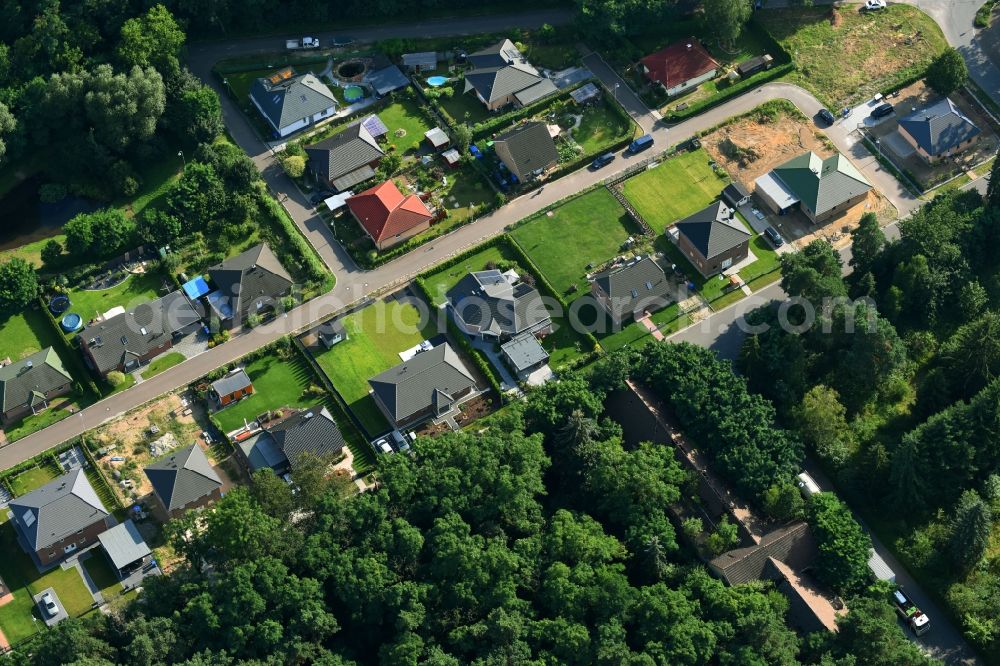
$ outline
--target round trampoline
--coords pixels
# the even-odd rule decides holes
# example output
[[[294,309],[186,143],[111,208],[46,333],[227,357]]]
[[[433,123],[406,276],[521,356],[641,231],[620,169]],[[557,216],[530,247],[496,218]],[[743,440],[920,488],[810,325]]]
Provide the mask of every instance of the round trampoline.
[[[64,295],[57,295],[50,300],[49,304],[49,308],[53,315],[59,315],[69,309],[70,301],[68,297]]]
[[[437,75],[428,78],[427,81],[428,84],[433,87],[439,87],[443,85],[448,82],[448,78],[444,76]]]
[[[364,96],[364,90],[360,86],[354,85],[349,85],[344,90],[344,97],[347,102],[353,102],[361,100]]]
[[[62,331],[69,333],[79,331],[82,327],[82,319],[80,315],[76,313],[70,313],[61,318],[60,327],[64,330]]]

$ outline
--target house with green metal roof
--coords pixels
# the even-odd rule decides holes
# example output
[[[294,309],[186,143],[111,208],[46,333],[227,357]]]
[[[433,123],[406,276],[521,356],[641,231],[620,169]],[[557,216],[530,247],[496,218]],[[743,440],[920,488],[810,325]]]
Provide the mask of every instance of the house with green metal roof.
[[[0,367],[0,423],[7,425],[45,410],[53,399],[71,393],[73,380],[55,350],[50,347],[17,361]]]
[[[755,181],[757,195],[775,212],[783,214],[797,207],[816,225],[841,214],[864,200],[872,186],[850,160],[839,152],[825,159],[810,150],[769,171]]]

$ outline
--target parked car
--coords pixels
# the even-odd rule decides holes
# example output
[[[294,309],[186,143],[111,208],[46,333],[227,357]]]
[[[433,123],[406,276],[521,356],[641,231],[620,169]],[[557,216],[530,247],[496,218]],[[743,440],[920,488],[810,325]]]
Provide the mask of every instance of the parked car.
[[[331,46],[335,48],[341,48],[353,45],[356,41],[353,37],[345,36],[336,36],[331,39]]]
[[[866,11],[876,11],[886,9],[887,5],[886,0],[866,0],[864,7]]]
[[[651,147],[655,141],[650,134],[646,134],[634,140],[625,151],[631,154],[636,154]]]
[[[890,115],[894,112],[894,108],[892,104],[886,102],[875,107],[870,114],[872,118],[880,119]]]
[[[833,115],[829,110],[825,108],[821,108],[817,115],[825,122],[829,125],[833,125],[836,119]]]
[[[601,155],[594,159],[594,160],[591,164],[591,169],[596,171],[611,163],[615,159],[615,155],[609,152]]]
[[[393,454],[395,451],[387,440],[388,439],[383,438],[378,441],[375,446],[377,450],[384,454]]]
[[[49,617],[54,617],[59,614],[60,610],[54,598],[50,592],[45,592],[41,598],[41,604],[44,610]]]
[[[317,192],[310,196],[309,202],[315,207],[317,206],[328,198],[335,195],[330,191],[320,191],[322,192]]]
[[[286,49],[290,50],[307,49],[313,49],[321,47],[319,39],[311,37],[304,37],[300,39],[292,39],[286,40]]]
[[[776,248],[781,246],[784,244],[784,240],[776,230],[772,227],[769,226],[765,229],[764,234],[768,239]]]

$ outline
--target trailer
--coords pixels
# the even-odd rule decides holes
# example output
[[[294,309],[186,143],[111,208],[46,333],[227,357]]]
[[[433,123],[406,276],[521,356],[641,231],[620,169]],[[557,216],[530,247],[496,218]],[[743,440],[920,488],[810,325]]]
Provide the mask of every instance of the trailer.
[[[928,616],[920,610],[918,606],[903,592],[902,588],[897,588],[893,593],[893,601],[897,612],[910,629],[916,636],[920,636],[926,633],[930,630],[930,621]]]
[[[821,489],[815,481],[807,472],[804,471],[797,475],[796,480],[797,485],[805,498],[808,499],[814,495],[820,493]]]
[[[286,49],[291,50],[320,48],[320,43],[318,39],[311,37],[304,37],[300,39],[292,39],[286,40]]]
[[[894,584],[896,580],[896,574],[876,551],[872,548],[868,562],[868,567],[877,580],[886,581]]]

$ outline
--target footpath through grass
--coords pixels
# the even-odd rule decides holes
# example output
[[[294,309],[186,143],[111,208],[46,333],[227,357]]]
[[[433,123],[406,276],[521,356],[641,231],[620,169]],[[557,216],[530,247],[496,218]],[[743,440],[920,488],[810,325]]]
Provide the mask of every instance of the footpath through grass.
[[[710,166],[711,158],[703,149],[679,154],[666,160],[658,166],[626,180],[622,187],[625,196],[656,233],[661,234],[671,223],[690,215],[710,204],[729,182],[728,177],[716,173]]]

